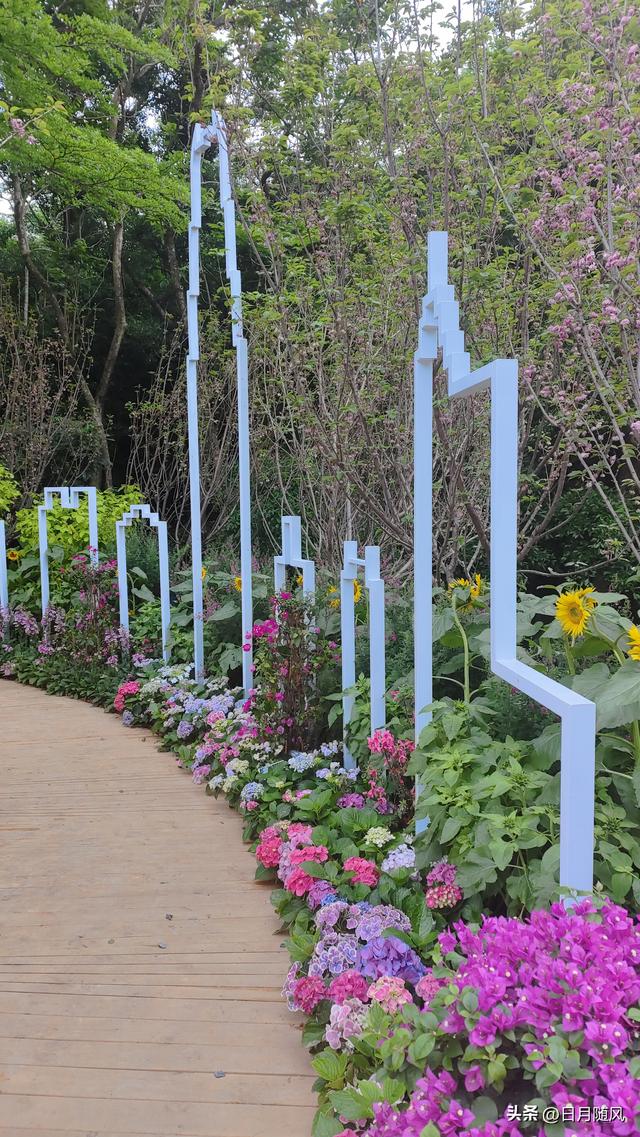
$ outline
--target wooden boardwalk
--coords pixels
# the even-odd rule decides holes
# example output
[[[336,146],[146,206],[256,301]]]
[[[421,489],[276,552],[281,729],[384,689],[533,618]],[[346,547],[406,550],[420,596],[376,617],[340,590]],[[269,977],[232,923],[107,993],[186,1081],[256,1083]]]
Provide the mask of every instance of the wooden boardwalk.
[[[159,753],[150,733],[126,728],[101,710],[0,679],[0,1136],[18,1137],[309,1137],[314,1109],[313,1076],[296,1021],[279,994],[289,961],[270,905],[268,887],[253,882],[254,859],[242,844],[240,819],[222,802],[215,802],[176,768],[173,755]]]

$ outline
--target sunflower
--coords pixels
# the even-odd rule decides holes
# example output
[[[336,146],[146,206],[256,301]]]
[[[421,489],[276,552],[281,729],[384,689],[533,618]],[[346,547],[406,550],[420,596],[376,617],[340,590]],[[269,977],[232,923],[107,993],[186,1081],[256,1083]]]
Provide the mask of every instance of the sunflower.
[[[589,594],[594,589],[581,589],[564,593],[559,596],[555,604],[556,616],[565,634],[569,635],[574,643],[576,638],[584,634],[590,616],[596,602]]]
[[[242,588],[242,580],[240,576],[234,576],[233,581],[233,586],[237,592],[241,592]]]
[[[203,565],[201,569],[201,577],[202,581],[204,581],[207,575],[207,570],[205,566]]]
[[[339,608],[340,604],[340,600],[338,596],[337,597],[338,590],[336,586],[329,586],[327,589],[327,595],[330,597],[329,602],[329,606],[335,609]]]
[[[358,580],[354,578],[353,585],[354,597],[354,601],[356,604],[360,601],[362,594],[362,589],[360,584]]]
[[[304,584],[303,575],[299,573],[296,577],[296,584],[300,587]]]
[[[19,560],[21,555],[19,551],[12,548],[7,551],[7,559],[10,561],[15,562]]]
[[[632,625],[627,634],[628,636],[628,642],[627,653],[632,660],[640,661],[640,629]]]
[[[452,591],[457,588],[463,588],[469,590],[469,599],[464,603],[459,605],[460,610],[465,612],[470,610],[475,606],[475,602],[484,591],[484,582],[480,574],[476,573],[472,580],[467,578],[458,578],[450,582],[448,586],[449,590]]]

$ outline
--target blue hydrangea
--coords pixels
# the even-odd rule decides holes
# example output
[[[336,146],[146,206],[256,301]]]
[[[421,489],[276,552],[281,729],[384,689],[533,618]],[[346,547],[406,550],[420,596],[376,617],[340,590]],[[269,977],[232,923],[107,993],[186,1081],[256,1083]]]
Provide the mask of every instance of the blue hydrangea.
[[[205,699],[196,697],[192,695],[188,695],[184,703],[184,712],[188,714],[198,714],[202,709],[205,703]]]
[[[402,843],[388,853],[382,863],[381,867],[383,872],[390,872],[396,869],[414,868],[416,859],[415,850],[405,843]]]
[[[312,752],[308,753],[297,751],[292,751],[288,763],[289,767],[297,773],[302,773],[313,766],[317,756]]]
[[[125,710],[122,714],[122,724],[127,727],[132,726],[134,722],[134,717],[133,713],[129,710]]]
[[[327,766],[316,771],[316,777],[323,780],[327,779],[331,774],[331,770]]]
[[[326,742],[321,745],[320,750],[324,757],[329,757],[336,754],[340,747],[340,742],[336,740],[330,742]]]
[[[260,798],[264,791],[264,786],[258,782],[249,782],[242,788],[240,796],[242,801],[256,800]]]
[[[192,723],[186,719],[182,719],[178,724],[177,731],[178,738],[182,739],[186,739],[193,733],[194,727]]]

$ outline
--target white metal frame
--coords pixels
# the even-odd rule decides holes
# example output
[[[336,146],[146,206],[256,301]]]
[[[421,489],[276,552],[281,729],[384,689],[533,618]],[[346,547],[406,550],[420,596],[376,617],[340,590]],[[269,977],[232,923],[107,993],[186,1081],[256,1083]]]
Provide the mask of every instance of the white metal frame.
[[[158,542],[160,585],[162,647],[163,659],[167,662],[169,658],[168,637],[170,621],[170,591],[167,522],[159,519],[158,514],[152,511],[148,504],[133,504],[116,523],[117,572],[118,576],[120,625],[127,631],[129,630],[128,582],[126,544],[126,529],[137,519],[144,519],[157,530]]]
[[[433,365],[440,347],[448,377],[448,394],[461,397],[488,388],[491,396],[491,541],[490,564],[491,596],[491,669],[497,675],[561,718],[560,884],[563,889],[590,892],[593,886],[595,759],[595,704],[518,660],[516,646],[518,468],[518,367],[515,359],[498,359],[472,372],[459,323],[459,307],[448,279],[447,233],[435,232],[428,236],[428,292],[424,298],[415,363],[420,415],[416,414],[416,479],[418,490],[416,504],[416,585],[419,595],[416,611],[416,641],[429,630],[428,642],[416,645],[416,712],[423,710],[425,695],[430,695],[430,679],[424,673],[425,662],[431,662],[431,559],[425,559],[431,548],[432,505],[429,476],[424,468],[425,442],[431,435],[430,411]],[[427,717],[416,714],[416,734]]]
[[[192,138],[190,169],[191,193],[191,215],[189,229],[189,285],[187,296],[188,335],[187,384],[194,629],[194,655],[196,678],[204,677],[202,555],[197,373],[199,354],[198,311],[199,283],[199,236],[201,225],[201,175],[202,156],[211,145],[217,142],[219,155],[219,191],[224,220],[226,274],[230,283],[231,299],[232,340],[236,353],[238,416],[242,640],[250,649],[242,653],[243,685],[246,695],[252,684],[252,649],[250,633],[252,626],[252,577],[249,424],[248,345],[243,331],[241,277],[237,264],[235,221],[235,206],[231,189],[226,128],[222,117],[213,109],[211,126],[196,124]]]
[[[301,544],[301,518],[297,516],[281,516],[282,552],[274,557],[274,585],[276,593],[282,591],[286,582],[286,571],[287,567],[297,568],[301,571],[303,579],[303,596],[308,597],[315,595],[315,565],[313,560],[303,558]]]
[[[364,567],[365,586],[369,599],[370,715],[371,734],[386,724],[385,600],[384,583],[380,576],[380,549],[376,546],[365,546],[364,558],[358,558],[358,546],[356,541],[345,541],[343,545],[344,557],[340,580],[341,634],[341,646],[344,766],[348,769],[355,768],[355,761],[347,745],[347,731],[353,712],[354,696],[343,693],[355,685],[355,608],[353,583],[357,578],[359,568]]]
[[[41,594],[41,608],[43,617],[48,607],[50,594],[49,583],[47,514],[53,507],[55,497],[59,497],[61,507],[69,509],[78,509],[81,495],[86,495],[88,503],[89,541],[89,553],[91,562],[96,565],[99,559],[98,542],[97,494],[96,487],[75,486],[73,487],[45,487],[43,504],[38,507],[38,524]]]
[[[186,366],[191,534],[194,659],[195,676],[198,680],[204,678],[204,627],[202,564],[202,541],[198,404],[198,371],[199,349],[198,309],[200,265],[199,242],[201,223],[201,172],[202,156],[216,138],[212,128],[197,123],[194,127],[191,145],[190,168],[191,211],[188,235],[189,276],[187,295],[188,351]]]

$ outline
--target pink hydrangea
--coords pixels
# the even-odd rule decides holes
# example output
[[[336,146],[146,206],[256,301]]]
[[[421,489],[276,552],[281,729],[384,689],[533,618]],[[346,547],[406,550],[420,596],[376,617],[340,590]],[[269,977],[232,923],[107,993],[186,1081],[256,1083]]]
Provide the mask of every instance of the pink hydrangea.
[[[290,864],[297,866],[305,862],[325,863],[328,858],[328,849],[324,846],[315,846],[311,845],[298,849],[292,851],[290,857]]]
[[[292,997],[292,1001],[296,1009],[302,1010],[305,1014],[310,1015],[318,1004],[323,999],[327,997],[327,992],[324,983],[320,978],[307,976],[298,979],[293,986]]]
[[[431,971],[426,973],[418,982],[415,988],[418,995],[424,1002],[428,1005],[443,984],[445,980],[436,978]]]
[[[404,980],[396,977],[383,976],[370,985],[367,992],[369,999],[378,1002],[387,1013],[395,1013],[403,1004],[412,1003],[413,999],[405,984]]]
[[[312,826],[299,822],[295,822],[289,825],[287,832],[287,840],[291,842],[295,842],[303,845],[307,845],[311,842],[313,830]]]
[[[123,683],[119,687],[113,703],[114,708],[118,713],[122,713],[125,708],[125,700],[127,695],[135,695],[141,690],[141,683],[135,680],[131,680]]]
[[[368,983],[364,976],[354,970],[346,970],[331,981],[329,988],[329,996],[334,1003],[342,1004],[349,999],[355,998],[364,1003],[368,1000]]]
[[[331,1007],[329,1023],[325,1031],[325,1039],[332,1049],[338,1050],[343,1047],[348,1050],[353,1050],[351,1039],[360,1035],[363,1031],[367,1010],[366,1006],[357,999],[350,999],[341,1004],[335,1004]]]
[[[379,877],[379,871],[375,863],[365,858],[355,857],[350,857],[344,863],[344,869],[348,872],[353,873],[352,883],[357,884],[361,883],[373,887],[377,884]]]
[[[279,863],[283,841],[279,834],[268,834],[268,830],[264,830],[261,836],[260,842],[256,849],[256,857],[265,868],[276,868]]]
[[[285,888],[293,894],[301,897],[308,893],[313,886],[315,879],[299,868],[295,868],[287,876],[285,882]]]

